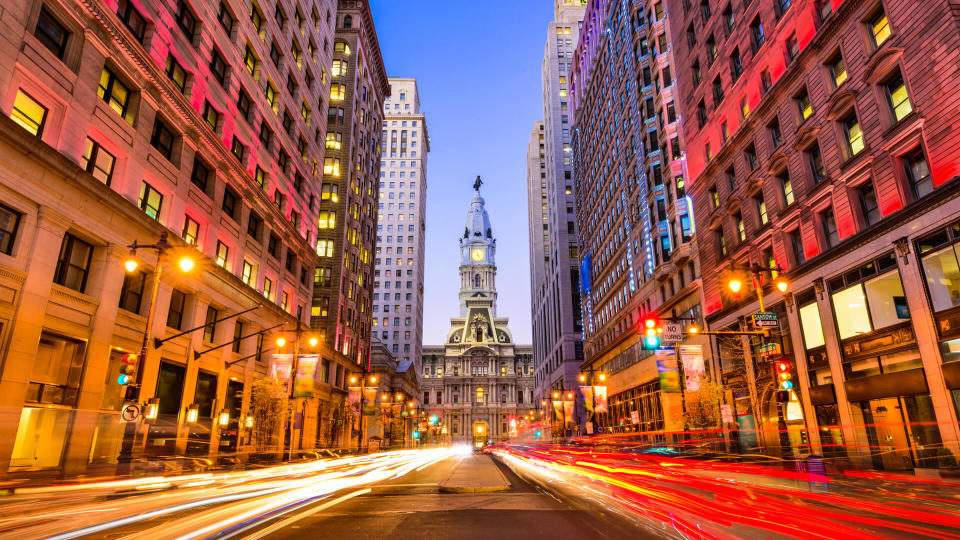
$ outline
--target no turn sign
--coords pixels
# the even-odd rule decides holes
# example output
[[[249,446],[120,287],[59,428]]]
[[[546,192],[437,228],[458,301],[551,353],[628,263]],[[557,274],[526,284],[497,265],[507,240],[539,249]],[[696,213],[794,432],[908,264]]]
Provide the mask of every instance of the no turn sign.
[[[121,419],[125,422],[131,422],[136,420],[140,417],[142,408],[140,404],[135,402],[125,402],[121,409]]]

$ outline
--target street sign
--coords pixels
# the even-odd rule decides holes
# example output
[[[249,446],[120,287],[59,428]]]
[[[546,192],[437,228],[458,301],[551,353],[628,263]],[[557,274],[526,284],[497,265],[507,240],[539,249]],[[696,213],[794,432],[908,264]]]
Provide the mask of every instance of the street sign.
[[[759,347],[759,356],[762,358],[769,358],[773,356],[781,356],[780,347],[779,343],[774,343],[765,344]]]
[[[663,326],[664,331],[660,336],[662,342],[667,343],[677,343],[682,341],[682,327],[681,323],[665,323]]]
[[[760,312],[753,314],[753,322],[756,327],[771,327],[775,328],[778,327],[778,323],[777,314],[770,312]]]
[[[136,421],[141,415],[141,404],[134,402],[124,402],[121,409],[121,421],[128,422]]]

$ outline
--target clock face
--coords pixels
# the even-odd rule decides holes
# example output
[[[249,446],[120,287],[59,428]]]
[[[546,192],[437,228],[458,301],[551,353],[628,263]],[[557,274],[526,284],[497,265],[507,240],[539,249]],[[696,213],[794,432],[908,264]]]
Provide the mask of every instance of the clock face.
[[[484,251],[481,249],[477,248],[472,250],[471,255],[472,260],[478,262],[484,259]]]

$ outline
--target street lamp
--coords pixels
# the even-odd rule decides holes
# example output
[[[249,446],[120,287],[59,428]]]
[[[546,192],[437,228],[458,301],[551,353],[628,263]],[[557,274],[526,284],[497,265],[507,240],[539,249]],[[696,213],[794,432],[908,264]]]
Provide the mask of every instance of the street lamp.
[[[141,349],[138,358],[140,364],[136,370],[136,376],[134,385],[126,390],[125,400],[139,400],[141,387],[143,379],[143,368],[145,364],[152,327],[154,323],[156,300],[160,282],[164,255],[173,247],[168,241],[168,231],[162,230],[156,243],[150,244],[139,244],[136,240],[128,246],[130,250],[130,256],[124,263],[125,269],[129,272],[135,271],[139,265],[136,255],[138,249],[154,250],[157,255],[157,262],[154,270],[150,297],[147,306],[147,318],[142,338]],[[125,422],[123,438],[117,468],[118,475],[127,475],[130,471],[138,422]],[[180,259],[180,269],[186,273],[194,268],[193,260],[185,256]],[[190,260],[189,264],[184,265],[184,260]]]

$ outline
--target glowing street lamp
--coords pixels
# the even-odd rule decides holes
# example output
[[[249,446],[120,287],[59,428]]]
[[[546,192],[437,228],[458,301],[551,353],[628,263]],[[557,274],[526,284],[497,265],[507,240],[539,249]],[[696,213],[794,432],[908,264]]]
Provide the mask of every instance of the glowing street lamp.
[[[743,284],[739,279],[732,279],[728,284],[729,289],[734,293],[738,293],[741,289]]]

